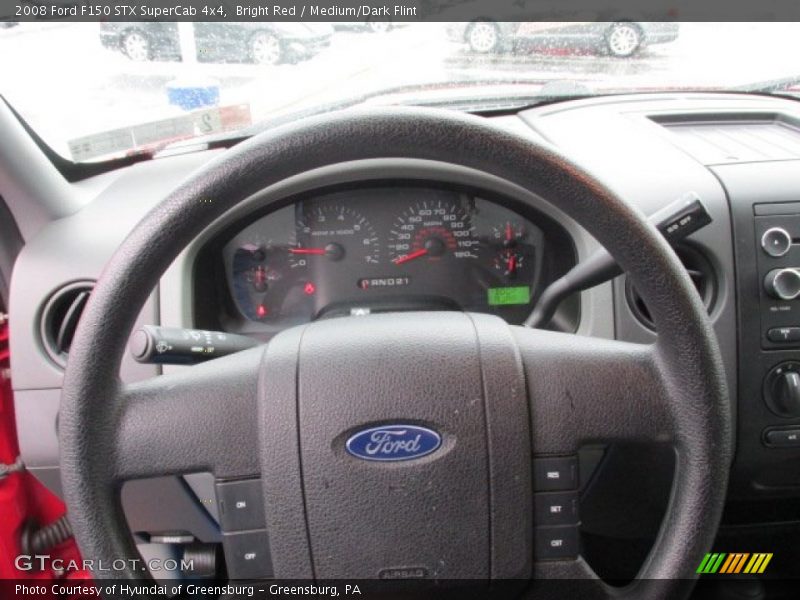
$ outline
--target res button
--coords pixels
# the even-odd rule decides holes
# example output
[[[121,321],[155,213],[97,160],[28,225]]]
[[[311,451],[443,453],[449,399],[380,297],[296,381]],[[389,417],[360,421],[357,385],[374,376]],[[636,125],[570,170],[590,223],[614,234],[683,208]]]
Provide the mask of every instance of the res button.
[[[534,474],[534,491],[557,491],[574,490],[578,488],[578,472],[577,459],[574,455],[565,457],[557,457],[535,458],[533,462]]]

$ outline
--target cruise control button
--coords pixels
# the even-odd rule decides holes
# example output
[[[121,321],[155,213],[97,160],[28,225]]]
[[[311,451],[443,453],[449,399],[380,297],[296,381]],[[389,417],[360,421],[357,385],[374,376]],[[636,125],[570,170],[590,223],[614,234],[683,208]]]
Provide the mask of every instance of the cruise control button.
[[[578,493],[575,491],[568,492],[534,493],[535,525],[557,525],[578,524]]]
[[[223,546],[229,579],[239,580],[269,578],[273,576],[273,571],[270,554],[268,536],[265,530],[240,533],[227,534],[223,535]]]
[[[578,488],[578,473],[577,458],[573,456],[566,457],[557,457],[535,458],[533,462],[534,474],[534,491],[552,491],[573,490]]]
[[[219,511],[220,524],[223,531],[230,532],[258,529],[263,529],[265,525],[265,520],[261,480],[257,479],[218,483],[216,487]]]
[[[564,559],[577,557],[579,553],[579,531],[577,526],[571,525],[569,526],[547,527],[536,527],[534,533],[534,540],[535,558],[538,560],[545,560]]]
[[[775,343],[788,343],[800,341],[800,327],[780,327],[778,328],[772,328],[768,330],[767,335],[768,340]]]

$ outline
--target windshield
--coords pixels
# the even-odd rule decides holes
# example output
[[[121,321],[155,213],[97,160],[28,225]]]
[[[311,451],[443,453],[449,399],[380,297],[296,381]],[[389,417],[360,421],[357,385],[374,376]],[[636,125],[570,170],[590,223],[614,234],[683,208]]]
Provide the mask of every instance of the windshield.
[[[118,22],[82,23],[0,21],[0,92],[47,143],[70,161],[91,161],[146,152],[153,153],[198,136],[236,135],[285,113],[322,111],[362,103],[450,106],[464,110],[508,108],[560,97],[661,90],[759,90],[794,94],[800,72],[797,45],[800,23],[542,23],[496,23],[489,21],[402,24],[394,22],[308,23],[220,22],[216,23]]]

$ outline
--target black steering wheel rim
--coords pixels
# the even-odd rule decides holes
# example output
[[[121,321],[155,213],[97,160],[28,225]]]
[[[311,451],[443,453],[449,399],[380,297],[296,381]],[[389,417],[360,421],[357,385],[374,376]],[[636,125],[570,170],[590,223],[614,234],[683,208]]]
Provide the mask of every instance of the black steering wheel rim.
[[[62,481],[73,527],[84,557],[97,559],[134,558],[137,554],[120,508],[115,438],[124,407],[117,401],[124,387],[117,375],[127,336],[146,298],[173,260],[203,229],[238,203],[269,186],[309,171],[346,162],[386,158],[406,158],[438,161],[485,172],[537,193],[585,227],[621,263],[650,307],[659,332],[655,353],[669,390],[681,409],[670,414],[678,457],[673,492],[661,531],[636,583],[622,591],[602,587],[600,594],[672,598],[688,588],[698,561],[713,541],[722,510],[732,449],[730,408],[719,351],[706,313],[673,251],[643,217],[606,187],[556,151],[497,128],[484,119],[439,110],[394,108],[347,111],[299,122],[266,132],[236,146],[197,171],[143,219],[115,253],[99,280],[74,339],[64,383],[59,425]],[[575,578],[592,574],[579,560],[573,565],[536,566],[534,576]],[[129,569],[111,575],[135,579],[144,575]]]

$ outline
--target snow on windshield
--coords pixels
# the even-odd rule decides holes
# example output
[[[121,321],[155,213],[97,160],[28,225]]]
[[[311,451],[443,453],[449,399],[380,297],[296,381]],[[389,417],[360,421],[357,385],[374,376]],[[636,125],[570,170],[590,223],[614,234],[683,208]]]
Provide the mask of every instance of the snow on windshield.
[[[422,23],[407,24],[373,23],[88,23],[0,22],[0,92],[50,145],[71,160],[94,160],[160,148],[167,144],[199,135],[232,132],[277,114],[338,103],[383,90],[396,90],[386,101],[398,101],[396,87],[429,84],[425,89],[402,89],[402,103],[423,103],[438,84],[464,82],[456,103],[462,108],[488,95],[529,95],[532,102],[539,92],[584,94],[634,90],[733,88],[800,75],[797,47],[800,25],[789,23]],[[454,92],[450,85],[441,94]]]

